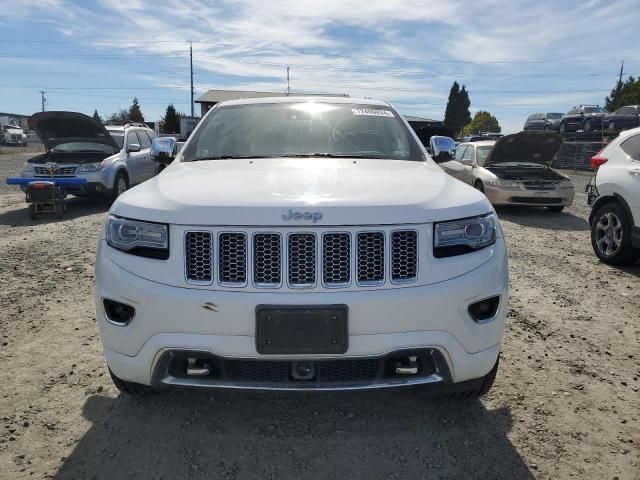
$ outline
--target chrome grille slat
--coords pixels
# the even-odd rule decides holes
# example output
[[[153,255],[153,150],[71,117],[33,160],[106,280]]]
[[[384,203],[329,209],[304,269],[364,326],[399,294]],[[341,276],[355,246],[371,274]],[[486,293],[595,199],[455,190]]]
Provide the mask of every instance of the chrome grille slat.
[[[40,166],[34,166],[34,174],[38,176],[71,176],[75,175],[76,171],[76,167],[59,167],[51,172],[48,168]]]
[[[241,227],[227,231],[217,227],[184,232],[185,258],[185,279],[187,283],[198,285],[209,285],[214,282],[222,287],[236,288],[249,286],[253,288],[328,289],[344,289],[354,286],[366,288],[385,285],[389,287],[417,281],[419,274],[419,229],[383,227],[379,230],[368,230],[346,227],[343,231],[326,228],[303,231],[288,228],[282,232]]]
[[[277,287],[281,285],[282,279],[282,238],[280,234],[274,233],[256,233],[253,238],[253,281],[256,286],[261,287]]]
[[[218,278],[221,285],[236,286],[242,286],[246,285],[247,275],[247,237],[246,233],[226,232],[219,234],[218,242],[219,268]]]
[[[378,285],[384,283],[385,236],[383,232],[360,232],[357,236],[357,280],[359,285]]]
[[[194,231],[185,233],[186,277],[189,283],[200,283],[209,284],[212,280],[212,235],[210,232]]]
[[[349,285],[351,280],[351,266],[350,262],[351,254],[351,242],[349,233],[325,233],[322,238],[323,240],[323,252],[322,256],[323,262],[323,285],[334,288]]]
[[[312,233],[293,233],[288,235],[288,284],[292,287],[310,287],[315,285],[316,279],[316,235]]]
[[[417,279],[417,257],[418,253],[417,246],[417,232],[413,230],[392,231],[391,246],[391,257],[392,261],[391,268],[391,278],[394,283],[411,282]]]

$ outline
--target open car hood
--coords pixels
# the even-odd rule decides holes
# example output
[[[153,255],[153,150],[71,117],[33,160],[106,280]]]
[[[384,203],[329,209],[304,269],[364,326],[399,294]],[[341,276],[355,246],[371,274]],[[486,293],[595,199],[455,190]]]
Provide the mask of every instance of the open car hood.
[[[488,167],[494,165],[508,163],[535,163],[547,166],[551,166],[557,153],[563,142],[563,137],[559,134],[551,132],[521,132],[505,136],[497,140],[490,152],[483,166]]]
[[[119,147],[106,129],[102,124],[91,117],[77,112],[55,111],[48,111],[35,114],[29,118],[29,125],[31,129],[35,130],[47,150],[51,150],[58,145],[71,142],[92,142],[112,146],[114,149],[114,153],[118,151]]]

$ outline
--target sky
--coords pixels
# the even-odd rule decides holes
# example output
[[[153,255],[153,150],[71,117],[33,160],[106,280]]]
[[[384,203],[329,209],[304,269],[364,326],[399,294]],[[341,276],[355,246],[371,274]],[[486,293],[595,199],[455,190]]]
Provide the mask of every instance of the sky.
[[[618,78],[622,59],[625,75],[640,76],[640,52],[637,47],[640,6],[637,0],[446,1],[442,0],[161,0],[0,0],[0,112],[30,114],[41,110],[41,90],[46,91],[46,110],[69,110],[92,114],[95,108],[104,117],[131,104],[133,97],[137,97],[147,121],[159,120],[170,102],[180,111],[189,114],[189,41],[193,42],[194,83],[196,98],[209,88],[286,92],[286,67],[290,66],[290,89],[296,93],[341,93],[390,101],[401,113],[442,120],[452,81],[468,86],[472,113],[486,109],[498,118],[504,132],[519,132],[528,114],[536,112],[565,112],[576,104],[602,104]]]

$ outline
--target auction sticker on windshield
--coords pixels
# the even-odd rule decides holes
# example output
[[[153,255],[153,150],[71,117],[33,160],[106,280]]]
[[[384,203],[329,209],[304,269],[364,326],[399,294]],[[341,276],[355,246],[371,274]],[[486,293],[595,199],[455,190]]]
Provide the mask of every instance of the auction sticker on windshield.
[[[379,109],[357,108],[352,108],[352,113],[357,116],[371,116],[390,117],[394,117],[393,113],[388,110]]]

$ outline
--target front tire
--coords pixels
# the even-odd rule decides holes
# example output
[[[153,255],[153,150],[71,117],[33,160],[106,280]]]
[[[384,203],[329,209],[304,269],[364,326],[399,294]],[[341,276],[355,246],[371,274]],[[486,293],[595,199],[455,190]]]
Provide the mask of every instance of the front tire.
[[[586,119],[583,125],[583,129],[586,133],[587,132],[591,131],[591,121],[590,119]]]
[[[611,131],[615,131],[615,125],[614,121],[610,121],[608,125],[608,130]]]
[[[474,188],[475,188],[484,194],[485,192],[484,186],[482,182],[483,181],[477,180],[474,184]]]
[[[631,264],[640,257],[640,252],[634,249],[631,243],[631,223],[625,211],[619,203],[608,203],[598,209],[593,218],[591,226],[591,241],[593,249],[600,260],[607,264],[619,266]]]
[[[152,387],[123,380],[118,377],[109,369],[109,372],[112,380],[117,389],[121,392],[132,395],[147,395],[155,393]]]
[[[115,201],[117,197],[124,193],[129,187],[128,176],[122,171],[117,173],[115,178],[114,183],[111,194],[111,200]]]
[[[566,124],[563,120],[559,125],[559,132],[561,133],[565,133],[566,131]]]

